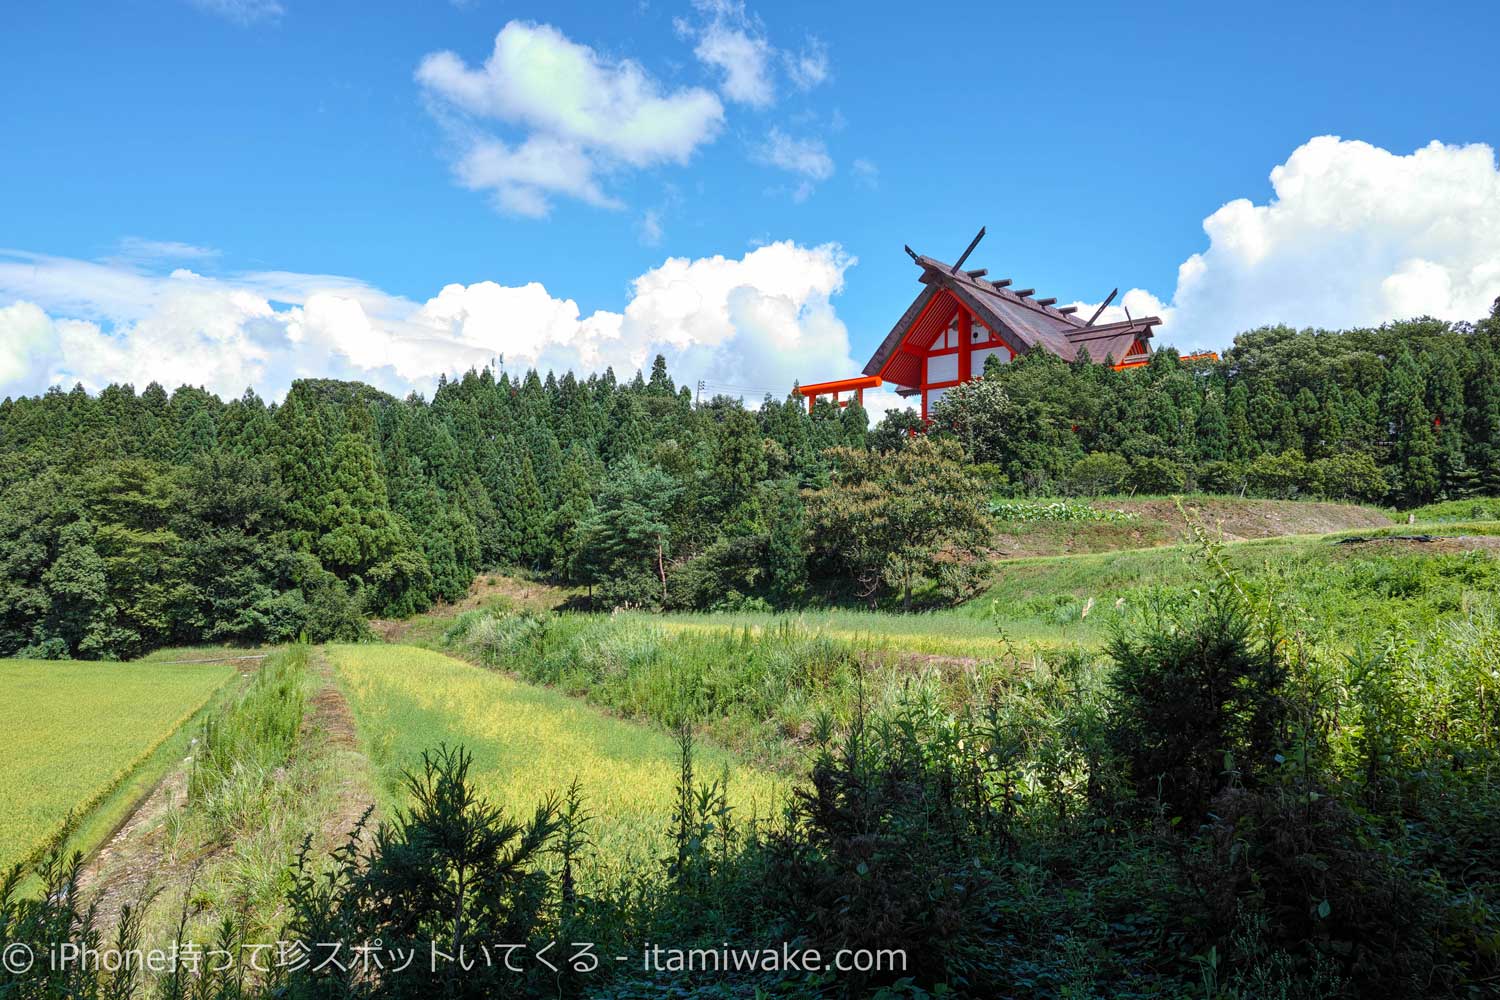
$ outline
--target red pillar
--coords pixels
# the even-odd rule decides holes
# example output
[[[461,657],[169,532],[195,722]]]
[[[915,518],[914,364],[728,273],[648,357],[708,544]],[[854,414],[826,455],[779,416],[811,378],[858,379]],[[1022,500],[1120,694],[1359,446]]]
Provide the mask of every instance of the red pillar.
[[[958,377],[960,381],[968,381],[972,376],[971,368],[972,332],[972,316],[965,310],[960,310],[958,327],[959,343],[958,368]]]

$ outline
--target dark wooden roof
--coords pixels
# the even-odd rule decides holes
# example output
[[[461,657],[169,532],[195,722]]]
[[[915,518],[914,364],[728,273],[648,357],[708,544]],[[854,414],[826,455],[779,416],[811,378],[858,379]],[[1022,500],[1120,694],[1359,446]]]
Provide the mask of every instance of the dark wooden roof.
[[[1122,322],[1089,326],[1081,319],[1046,302],[1016,294],[1005,287],[1009,282],[992,282],[973,272],[953,271],[950,265],[925,256],[915,257],[922,270],[920,280],[925,287],[888,334],[864,369],[866,375],[881,375],[933,298],[946,292],[974,313],[1019,355],[1042,349],[1072,362],[1085,347],[1091,360],[1099,364],[1109,358],[1119,363],[1138,339],[1149,340],[1160,318],[1142,317]],[[886,372],[887,380],[907,384],[905,380]]]

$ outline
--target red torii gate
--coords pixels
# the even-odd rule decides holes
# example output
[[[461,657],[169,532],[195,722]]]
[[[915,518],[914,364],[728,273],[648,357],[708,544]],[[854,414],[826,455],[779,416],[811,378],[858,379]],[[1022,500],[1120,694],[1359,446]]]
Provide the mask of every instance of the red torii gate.
[[[878,387],[884,382],[880,376],[861,376],[806,385],[797,387],[797,391],[807,399],[809,414],[813,411],[816,399],[821,396],[831,396],[835,406],[846,407],[850,400],[840,400],[840,394],[852,391],[854,401],[863,405],[863,390]]]

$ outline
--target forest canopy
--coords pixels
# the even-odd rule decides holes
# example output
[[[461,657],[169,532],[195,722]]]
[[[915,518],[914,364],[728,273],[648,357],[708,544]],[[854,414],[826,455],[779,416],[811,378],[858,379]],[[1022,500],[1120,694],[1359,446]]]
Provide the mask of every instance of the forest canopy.
[[[726,396],[697,401],[657,357],[648,376],[470,372],[403,400],[357,383],[301,379],[278,405],[247,392],[227,402],[199,388],[113,385],[94,395],[79,387],[0,402],[0,656],[120,658],[171,642],[360,638],[367,615],[400,617],[463,595],[479,571],[515,567],[586,587],[601,606],[708,608],[775,607],[816,600],[909,601],[918,578],[953,600],[975,586],[987,496],[1202,491],[1286,497],[1327,496],[1403,506],[1500,492],[1500,311],[1473,325],[1423,319],[1346,332],[1265,328],[1240,335],[1219,362],[1182,364],[1169,348],[1142,368],[1125,371],[1033,353],[949,393],[925,438],[912,411],[894,411],[873,429],[860,406],[807,408],[796,394],[751,408]],[[917,521],[902,497],[924,482],[943,483]]]

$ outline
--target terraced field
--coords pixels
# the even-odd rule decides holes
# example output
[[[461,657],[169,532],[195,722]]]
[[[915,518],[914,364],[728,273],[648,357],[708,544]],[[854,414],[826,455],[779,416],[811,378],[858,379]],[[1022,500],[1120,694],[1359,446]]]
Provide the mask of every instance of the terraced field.
[[[228,663],[175,664],[0,660],[0,731],[11,735],[0,748],[0,870],[26,858],[60,830],[70,812],[82,816],[130,779],[236,673]]]
[[[562,794],[575,777],[581,782],[589,812],[609,819],[592,832],[605,860],[656,854],[669,823],[678,773],[677,748],[670,734],[614,718],[559,692],[526,684],[434,652],[409,646],[329,646],[329,653],[358,725],[361,740],[375,768],[384,810],[403,804],[402,771],[420,768],[421,753],[443,744],[461,744],[475,755],[472,772],[481,790],[513,815],[526,813],[549,794]],[[731,767],[730,798],[740,816],[766,815],[777,799],[779,782],[762,772],[744,767]],[[704,780],[720,777],[733,764],[728,754],[702,746],[697,755],[697,774]]]

